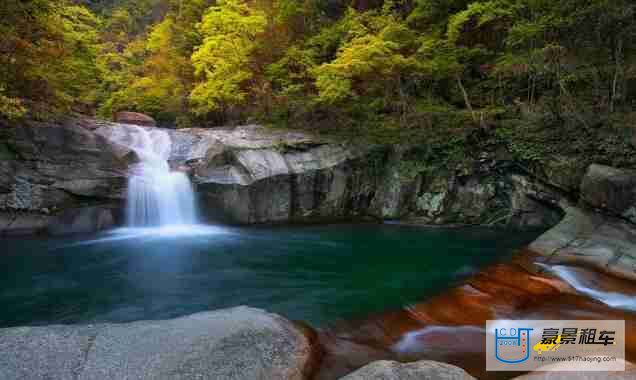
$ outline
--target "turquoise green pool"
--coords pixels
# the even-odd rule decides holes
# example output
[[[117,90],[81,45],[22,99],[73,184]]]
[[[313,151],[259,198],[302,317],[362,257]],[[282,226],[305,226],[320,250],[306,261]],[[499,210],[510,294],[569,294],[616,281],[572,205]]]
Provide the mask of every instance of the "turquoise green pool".
[[[485,265],[504,258],[536,237],[540,231],[525,233],[474,228],[460,229],[432,229],[394,225],[329,225],[324,226],[240,228],[212,227],[182,231],[120,230],[95,236],[83,236],[60,239],[0,239],[0,327],[61,323],[121,322],[145,319],[166,319],[205,310],[243,305],[264,308],[292,319],[303,320],[318,326],[344,318],[352,318],[409,304],[443,291]]]

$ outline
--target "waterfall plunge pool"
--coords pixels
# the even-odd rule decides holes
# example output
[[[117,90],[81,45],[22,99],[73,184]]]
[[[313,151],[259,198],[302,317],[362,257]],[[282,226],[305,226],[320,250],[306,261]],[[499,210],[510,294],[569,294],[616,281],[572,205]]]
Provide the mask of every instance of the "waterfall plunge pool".
[[[200,311],[244,305],[266,309],[292,319],[303,320],[317,326],[344,318],[352,318],[399,307],[423,300],[452,286],[483,266],[511,255],[513,251],[532,241],[542,231],[516,232],[475,228],[453,229],[433,229],[394,225],[326,225],[322,226],[291,226],[236,228],[208,226],[183,227],[176,230],[158,228],[124,229],[98,235],[67,238],[20,238],[0,239],[0,327],[24,325],[112,322],[172,318]]]

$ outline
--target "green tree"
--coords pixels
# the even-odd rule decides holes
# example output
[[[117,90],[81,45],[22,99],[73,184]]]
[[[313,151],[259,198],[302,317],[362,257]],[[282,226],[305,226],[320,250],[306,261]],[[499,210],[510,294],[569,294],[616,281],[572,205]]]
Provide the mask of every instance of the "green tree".
[[[332,104],[349,99],[353,99],[360,95],[378,95],[388,98],[395,97],[404,102],[404,94],[403,87],[405,79],[418,71],[417,62],[413,56],[416,46],[416,36],[406,25],[403,21],[389,11],[379,13],[369,12],[360,15],[350,9],[352,20],[346,42],[340,46],[336,58],[315,68],[312,72],[316,79],[316,86],[319,92],[319,100]]]
[[[45,1],[41,0],[28,1],[8,0],[0,3],[0,32],[3,37],[0,43],[0,86],[5,104],[19,104],[21,98],[50,103],[60,109],[66,109],[73,107],[86,111],[94,104],[99,77],[99,72],[96,67],[98,19],[87,9],[64,0]]]
[[[230,106],[240,104],[246,99],[248,92],[243,86],[251,79],[253,74],[250,68],[250,58],[257,46],[256,41],[257,36],[264,31],[267,23],[264,13],[251,7],[243,0],[220,0],[217,5],[210,7],[204,16],[199,28],[203,38],[203,43],[196,50],[192,56],[196,74],[201,80],[192,91],[190,98],[196,113],[203,114],[215,111],[223,110]]]

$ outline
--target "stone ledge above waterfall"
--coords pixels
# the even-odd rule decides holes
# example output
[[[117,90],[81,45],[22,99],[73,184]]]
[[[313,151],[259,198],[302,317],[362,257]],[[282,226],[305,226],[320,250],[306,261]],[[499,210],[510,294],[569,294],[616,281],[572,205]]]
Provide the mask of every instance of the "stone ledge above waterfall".
[[[172,149],[170,160],[183,162],[209,159],[224,149],[273,149],[284,146],[318,145],[323,143],[312,136],[301,132],[292,132],[266,128],[259,125],[247,125],[245,126],[208,128],[164,129],[170,136],[172,143]],[[129,131],[134,131],[134,127],[124,124],[100,122],[94,132],[111,140],[114,134],[125,134]]]
[[[248,125],[233,127],[221,127],[209,129],[196,128],[173,130],[169,130],[173,143],[173,155],[170,159],[188,161],[202,159],[209,159],[222,149],[274,149],[285,146],[297,146],[321,144],[316,138],[306,133],[285,131],[269,129],[259,125]]]

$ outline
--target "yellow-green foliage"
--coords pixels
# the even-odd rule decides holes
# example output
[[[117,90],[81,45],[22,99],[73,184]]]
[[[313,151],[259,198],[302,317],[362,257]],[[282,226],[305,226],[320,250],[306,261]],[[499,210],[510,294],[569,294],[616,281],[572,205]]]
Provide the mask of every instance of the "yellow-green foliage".
[[[23,98],[45,101],[62,109],[72,106],[88,107],[94,104],[99,77],[95,62],[97,50],[99,20],[86,8],[65,0],[36,0],[27,2],[16,0],[5,0],[0,3],[0,34],[2,38],[0,45],[0,85],[4,90],[3,103],[11,108],[20,103],[18,99]]]
[[[193,90],[190,97],[195,112],[199,114],[219,110],[232,105],[239,104],[246,99],[248,91],[242,87],[253,76],[250,66],[251,55],[257,47],[255,40],[258,35],[263,32],[267,23],[264,13],[250,7],[245,0],[219,0],[218,5],[210,8],[205,14],[201,23],[198,27],[203,37],[203,43],[192,56],[195,72],[202,80]]]
[[[510,16],[510,6],[512,5],[509,1],[493,0],[492,1],[474,2],[468,5],[467,9],[461,11],[451,16],[448,25],[448,39],[453,42],[457,42],[467,27],[477,29],[491,22]],[[473,25],[468,26],[469,23]]]
[[[18,119],[24,116],[27,110],[19,98],[13,98],[5,96],[4,93],[5,89],[2,87],[0,87],[0,116],[8,119],[13,120]]]
[[[636,93],[636,3],[631,0],[383,0],[352,1],[345,0],[1,0],[0,5],[0,111],[3,117],[19,117],[31,101],[50,103],[59,109],[101,114],[107,118],[119,110],[145,111],[164,123],[181,126],[257,120],[282,125],[305,125],[355,134],[368,133],[387,139],[397,136],[425,136],[435,125],[448,125],[449,129],[479,127],[481,131],[510,120],[523,120],[557,129],[566,124],[585,130],[586,141],[594,141],[597,128],[628,124],[621,115],[632,110]],[[551,141],[527,133],[525,139],[535,141],[530,145],[520,142],[514,146],[538,146]],[[538,154],[522,154],[527,159]]]
[[[375,16],[349,14],[354,20],[350,23],[349,38],[341,47],[333,61],[325,63],[315,68],[312,72],[316,79],[316,86],[319,91],[319,100],[329,103],[334,103],[355,96],[354,82],[364,82],[376,89],[380,87],[394,87],[394,82],[400,77],[417,69],[417,63],[409,53],[414,45],[415,35],[403,22],[393,15],[383,13]],[[365,89],[358,87],[361,91]]]

